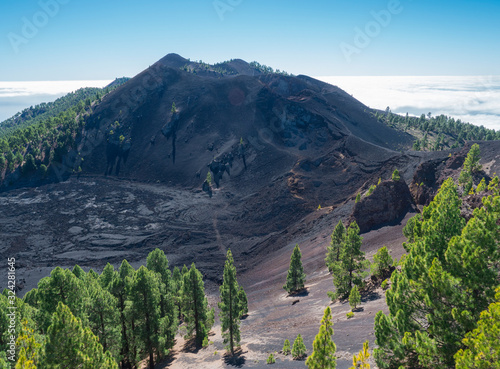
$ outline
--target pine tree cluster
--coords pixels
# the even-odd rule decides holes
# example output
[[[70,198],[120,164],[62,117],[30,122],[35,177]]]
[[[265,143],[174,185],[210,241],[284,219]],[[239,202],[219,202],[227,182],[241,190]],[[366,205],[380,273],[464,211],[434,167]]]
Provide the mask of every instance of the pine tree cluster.
[[[147,358],[151,369],[171,351],[180,322],[185,324],[187,340],[193,340],[198,347],[208,342],[208,334],[214,323],[214,308],[209,308],[202,276],[193,262],[189,270],[185,265],[181,271],[177,267],[171,274],[166,254],[157,248],[148,255],[146,265],[135,270],[125,259],[117,271],[108,263],[100,275],[91,269],[88,273],[77,265],[72,270],[56,267],[49,276],[40,280],[37,288],[28,292],[23,299],[15,298],[18,315],[17,331],[19,352],[16,368],[82,368],[95,369],[136,368],[139,362]],[[240,286],[233,284],[231,288],[231,301],[225,299],[225,289],[229,282],[221,287],[222,301],[231,306],[234,318],[233,327],[237,326],[239,318],[248,312],[246,294]],[[8,300],[5,293],[0,295],[0,328],[7,333]],[[6,335],[0,335],[0,350],[4,351],[7,344]],[[234,345],[239,342],[239,330],[233,328]],[[233,273],[235,283],[234,265],[225,276],[225,282],[232,279],[226,275]],[[0,355],[0,367],[7,365],[6,358]],[[227,321],[224,308],[221,308],[221,321]],[[232,265],[232,257],[229,251],[226,266]]]

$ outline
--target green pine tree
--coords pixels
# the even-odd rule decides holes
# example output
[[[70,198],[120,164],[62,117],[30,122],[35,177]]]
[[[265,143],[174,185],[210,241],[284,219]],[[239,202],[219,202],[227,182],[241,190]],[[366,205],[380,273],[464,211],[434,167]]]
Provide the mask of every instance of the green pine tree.
[[[98,338],[91,332],[90,328],[84,326],[81,321],[73,315],[68,307],[59,301],[56,311],[53,316],[51,325],[49,326],[45,345],[45,353],[42,368],[51,369],[73,368],[92,369],[100,368],[105,369],[118,369],[118,365],[108,352],[104,353],[102,346],[99,342]]]
[[[239,322],[240,314],[239,291],[239,286],[236,277],[236,270],[231,251],[228,249],[223,276],[223,283],[220,287],[220,298],[221,302],[219,304],[220,313],[219,314],[221,322],[222,328],[221,328],[224,340],[224,343],[231,353],[231,355],[234,355],[235,349],[240,344],[240,333]]]
[[[330,245],[327,249],[327,253],[325,261],[328,268],[330,272],[332,272],[334,263],[339,261],[343,242],[344,242],[345,238],[346,231],[342,221],[339,221],[334,230],[331,236],[331,240]]]
[[[333,278],[333,282],[337,292],[331,296],[336,297],[344,298],[348,297],[353,285],[359,285],[366,274],[364,270],[368,265],[363,252],[361,250],[362,238],[359,234],[359,228],[356,222],[352,222],[349,226],[347,230],[344,242],[343,242],[339,261],[332,264]]]
[[[274,357],[273,353],[270,353],[270,354],[267,359],[266,363],[269,364],[274,364],[276,362]]]
[[[500,263],[498,248],[500,237],[500,227],[497,223],[500,213],[500,196],[490,196],[483,199],[483,207],[474,210],[473,216],[464,227],[465,222],[461,215],[461,203],[457,189],[452,179],[447,179],[443,184],[432,202],[422,210],[422,218],[414,229],[413,241],[405,246],[409,251],[400,264],[402,270],[396,270],[391,277],[391,287],[386,294],[386,299],[389,309],[389,316],[379,311],[375,320],[375,332],[378,348],[374,350],[374,356],[380,368],[397,367],[401,365],[424,368],[442,368],[454,366],[454,354],[463,347],[462,340],[466,334],[476,328],[480,313],[493,301],[495,289],[498,285],[498,269],[494,266]]]
[[[178,325],[176,308],[174,300],[174,296],[171,272],[168,267],[169,263],[166,254],[160,249],[157,248],[148,254],[146,265],[147,269],[157,274],[160,281],[159,287],[160,291],[160,310],[161,318],[166,318],[165,321],[167,323],[166,332],[167,346],[169,347],[173,346],[173,344]]]
[[[16,363],[15,369],[36,369],[42,359],[42,351],[43,337],[35,333],[34,329],[30,328],[29,325],[28,320],[22,320],[22,327],[21,332],[16,341],[16,345],[19,350],[18,359]],[[2,368],[1,364],[0,368]]]
[[[408,243],[403,242],[403,246],[407,252],[408,250],[409,252],[409,247],[414,242],[415,238],[415,236],[419,236],[420,232],[421,218],[422,220],[421,214],[417,214],[409,219],[407,223],[403,229],[403,235],[408,239]]]
[[[149,270],[142,265],[136,273],[131,292],[131,296],[133,304],[133,312],[136,317],[137,323],[136,329],[140,344],[140,351],[149,357],[149,369],[155,369],[155,356],[158,360],[164,355],[168,353],[168,348],[172,347],[172,343],[167,341],[165,337],[166,329],[166,321],[161,317],[160,296],[160,286],[161,282],[156,273]]]
[[[119,311],[117,305],[117,299],[107,290],[103,289],[97,281],[92,281],[87,285],[88,295],[89,297],[86,301],[86,305],[85,310],[88,317],[89,326],[94,334],[99,338],[99,342],[102,344],[104,351],[109,351],[114,357],[118,357],[120,350],[121,342],[119,322]]]
[[[369,356],[370,358],[369,349],[369,342],[365,341],[362,349],[358,354],[353,356],[353,366],[348,369],[370,369],[370,365],[368,362]]]
[[[290,341],[287,339],[285,339],[284,344],[282,351],[283,354],[285,355],[289,355],[291,352]]]
[[[19,351],[18,358],[15,367],[15,369],[36,369],[37,367],[34,361],[29,358],[24,347],[22,347]],[[3,369],[11,369],[11,365],[5,360],[4,361],[2,357],[0,357],[0,368]]]
[[[302,337],[299,333],[293,344],[293,345],[291,353],[294,360],[302,359],[305,355],[307,350],[303,341]]]
[[[191,337],[194,334],[197,345],[200,346],[207,337],[213,323],[213,316],[214,312],[208,308],[208,302],[205,295],[204,286],[202,275],[196,268],[194,263],[193,263],[189,272],[184,277],[181,296],[182,296],[182,309],[187,331],[187,337]]]
[[[478,185],[476,191],[476,193],[478,193],[486,191],[487,187],[486,183],[485,178],[482,178],[482,179]]]
[[[38,284],[37,301],[39,308],[39,313],[37,316],[38,324],[42,332],[46,332],[51,322],[53,313],[55,312],[59,302],[67,306],[75,316],[81,319],[85,319],[84,308],[85,302],[87,298],[87,292],[84,281],[75,276],[70,270],[57,267],[51,272],[49,277],[42,278]]]
[[[122,368],[131,368],[135,366],[137,361],[137,339],[136,334],[139,333],[135,330],[136,324],[136,315],[132,312],[131,294],[136,270],[124,259],[117,273],[115,273],[109,287],[110,291],[116,299],[118,305],[116,305],[120,315],[120,324],[121,338],[120,353]]]
[[[292,252],[290,264],[287,276],[286,284],[283,287],[289,294],[294,292],[299,291],[304,288],[305,280],[306,276],[303,269],[301,258],[301,253],[298,243]]]
[[[306,366],[310,369],[332,369],[336,368],[336,359],[335,354],[336,350],[336,346],[332,339],[333,331],[333,325],[330,307],[326,307],[319,331],[313,342],[313,353],[306,359]]]
[[[3,153],[1,153],[0,156],[0,173],[2,173],[7,166],[7,161]]]
[[[178,312],[178,321],[182,321],[182,296],[181,292],[182,290],[183,276],[181,272],[177,266],[173,269],[172,275],[173,293],[174,303]]]
[[[78,265],[75,265],[72,270],[72,273],[79,279],[83,281],[85,280],[87,275],[83,269]]]
[[[164,252],[157,248],[148,254],[146,265],[147,269],[154,272],[159,274],[163,283],[170,288],[171,273],[168,266],[169,266],[168,260]]]
[[[495,176],[490,182],[487,187],[488,191],[492,191],[494,195],[499,195],[499,184],[500,180],[498,176]]]
[[[353,286],[349,295],[349,304],[353,311],[354,310],[355,310],[357,306],[361,303],[361,298],[358,287],[357,286]]]
[[[240,317],[242,317],[248,314],[248,301],[247,296],[242,286],[241,288],[241,285],[238,293],[238,297],[240,306],[239,305],[240,313]]]
[[[393,264],[393,260],[389,253],[389,252],[386,246],[384,246],[375,253],[374,257],[374,261],[371,267],[371,274],[377,277],[382,277],[390,271]]]
[[[482,312],[478,321],[477,328],[467,334],[463,341],[465,348],[458,351],[455,355],[456,365],[456,369],[500,369],[500,287],[497,289],[496,302],[490,304],[488,310]]]
[[[100,276],[99,277],[99,282],[101,286],[105,289],[109,289],[108,288],[114,276],[115,271],[113,266],[109,263],[107,263]]]
[[[463,185],[467,187],[472,187],[472,177],[475,172],[481,171],[481,166],[479,165],[480,155],[480,149],[478,144],[474,144],[471,148],[467,155],[463,165],[463,168],[460,174],[459,179],[459,184]],[[467,192],[464,194],[468,194],[468,190]]]
[[[91,268],[87,274],[85,276],[84,282],[87,283],[93,281],[98,281],[99,279],[99,274],[96,272]]]

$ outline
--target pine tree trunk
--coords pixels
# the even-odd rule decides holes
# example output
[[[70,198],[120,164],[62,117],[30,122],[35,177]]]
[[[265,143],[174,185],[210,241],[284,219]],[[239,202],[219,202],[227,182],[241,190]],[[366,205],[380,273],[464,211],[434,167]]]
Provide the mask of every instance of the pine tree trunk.
[[[198,307],[196,290],[196,286],[195,285],[196,281],[192,281],[193,283],[193,292],[194,312],[195,329],[196,335],[196,341],[198,345],[202,342],[200,342],[201,333],[199,327]]]
[[[147,344],[147,345],[149,352],[149,367],[150,369],[154,369],[155,365],[154,365],[153,344],[151,341],[150,334],[151,330],[150,325],[151,323],[149,315],[147,311],[146,312],[145,316],[146,320],[145,324],[146,326],[146,331],[148,335]],[[144,299],[144,306],[147,306],[147,299],[145,295],[143,295]]]
[[[155,367],[154,360],[154,356],[152,350],[151,350],[149,354],[149,367],[150,369],[154,369]]]
[[[229,290],[230,309],[229,310],[229,318],[230,342],[230,347],[232,356],[234,356],[233,334],[233,319],[232,315],[233,311],[233,300],[231,291],[231,287]]]
[[[102,337],[103,338],[102,341],[103,351],[106,352],[107,350],[107,345],[105,337],[105,332],[104,319],[101,311],[100,314],[100,319],[101,323]]]
[[[135,359],[137,356],[137,346],[134,342],[133,351],[133,366],[136,367],[136,364]],[[135,328],[135,322],[136,321],[132,320],[132,332],[134,332]]]
[[[123,365],[122,364],[123,369],[132,369],[132,365],[129,360],[129,344],[128,340],[126,324],[125,317],[123,313],[124,307],[125,309],[123,298],[124,297],[120,295],[120,312],[122,327],[122,332],[124,345],[121,351],[123,357],[122,361]]]

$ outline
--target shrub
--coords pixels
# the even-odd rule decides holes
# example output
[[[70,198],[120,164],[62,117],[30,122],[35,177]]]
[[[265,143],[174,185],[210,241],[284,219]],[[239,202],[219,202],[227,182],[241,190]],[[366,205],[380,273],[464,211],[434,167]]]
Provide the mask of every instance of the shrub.
[[[485,178],[482,178],[482,179],[478,185],[476,191],[476,193],[479,193],[485,191],[487,188],[485,180]]]
[[[349,319],[351,318],[354,317],[354,314],[351,310],[351,312],[348,312],[346,315],[348,320]]]
[[[330,298],[332,302],[336,300],[338,297],[337,293],[332,291],[328,291],[327,294],[329,298]]]
[[[473,188],[473,183],[471,178],[464,186],[463,193],[465,195],[471,194],[470,193]]]
[[[354,355],[353,358],[353,366],[348,369],[370,369],[370,365],[368,362],[369,356],[370,358],[369,349],[369,342],[365,341],[362,349],[359,353],[358,355]]]
[[[400,174],[398,170],[396,169],[395,169],[392,175],[392,180],[396,182],[400,180]]]
[[[39,168],[40,175],[43,177],[45,177],[47,173],[47,166],[45,164],[41,164]]]
[[[205,337],[203,340],[202,345],[203,347],[207,347],[209,345],[208,338],[209,337]]]
[[[361,195],[358,193],[356,196],[355,203],[359,203],[360,199],[361,199]]]
[[[273,353],[270,353],[269,357],[267,359],[267,364],[274,364],[276,362],[274,357]]]
[[[0,172],[4,170],[7,164],[7,161],[4,155],[2,153],[0,156]]]
[[[285,339],[284,344],[282,351],[284,355],[289,355],[291,352],[290,343],[288,339]]]
[[[366,196],[370,196],[374,191],[376,189],[376,185],[374,185],[370,186],[370,187],[366,195]]]
[[[29,173],[35,171],[36,171],[37,167],[35,163],[35,160],[32,154],[27,154],[25,160],[26,160],[22,168],[23,173]]]
[[[361,298],[358,287],[356,286],[354,286],[351,290],[349,297],[349,303],[352,309],[354,310],[360,304],[361,300]]]
[[[393,264],[393,260],[389,253],[389,252],[386,246],[384,246],[378,250],[374,256],[374,261],[371,266],[371,272],[373,276],[379,277],[384,276],[385,272],[389,271]]]
[[[499,193],[499,178],[500,177],[496,176],[490,181],[487,188],[490,192],[491,191],[496,195],[500,194]]]

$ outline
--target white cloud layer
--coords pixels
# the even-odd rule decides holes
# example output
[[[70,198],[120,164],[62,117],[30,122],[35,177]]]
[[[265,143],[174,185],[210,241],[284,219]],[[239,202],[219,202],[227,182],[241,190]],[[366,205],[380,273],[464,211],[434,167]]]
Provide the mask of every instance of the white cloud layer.
[[[0,122],[12,116],[18,112],[33,105],[39,104],[43,102],[51,102],[58,98],[83,87],[104,87],[113,81],[111,80],[97,80],[93,81],[34,81],[12,82],[0,82]]]
[[[316,78],[339,87],[363,103],[373,108],[384,110],[388,105],[394,113],[417,115],[430,113],[434,116],[443,114],[477,125],[483,125],[488,128],[500,130],[500,76],[445,76],[441,77],[435,76],[397,76],[393,77],[379,76],[374,77],[360,76],[353,77],[339,76],[325,76]]]
[[[407,113],[418,116],[430,112],[434,115],[444,114],[474,124],[500,130],[500,76],[469,76],[453,77],[449,76],[441,77],[410,77],[406,76],[386,77],[374,77],[358,76],[354,77],[338,76],[325,76],[316,78],[339,87],[370,107],[384,110],[388,105],[393,112],[403,114]],[[97,80],[95,81],[54,81],[0,82],[0,122],[29,106],[45,102],[53,101],[59,97],[83,87],[104,87],[112,80]]]
[[[112,82],[109,80],[97,80],[93,81],[33,81],[11,82],[0,82],[0,98],[36,95],[56,95],[69,93],[83,87],[103,87]]]

